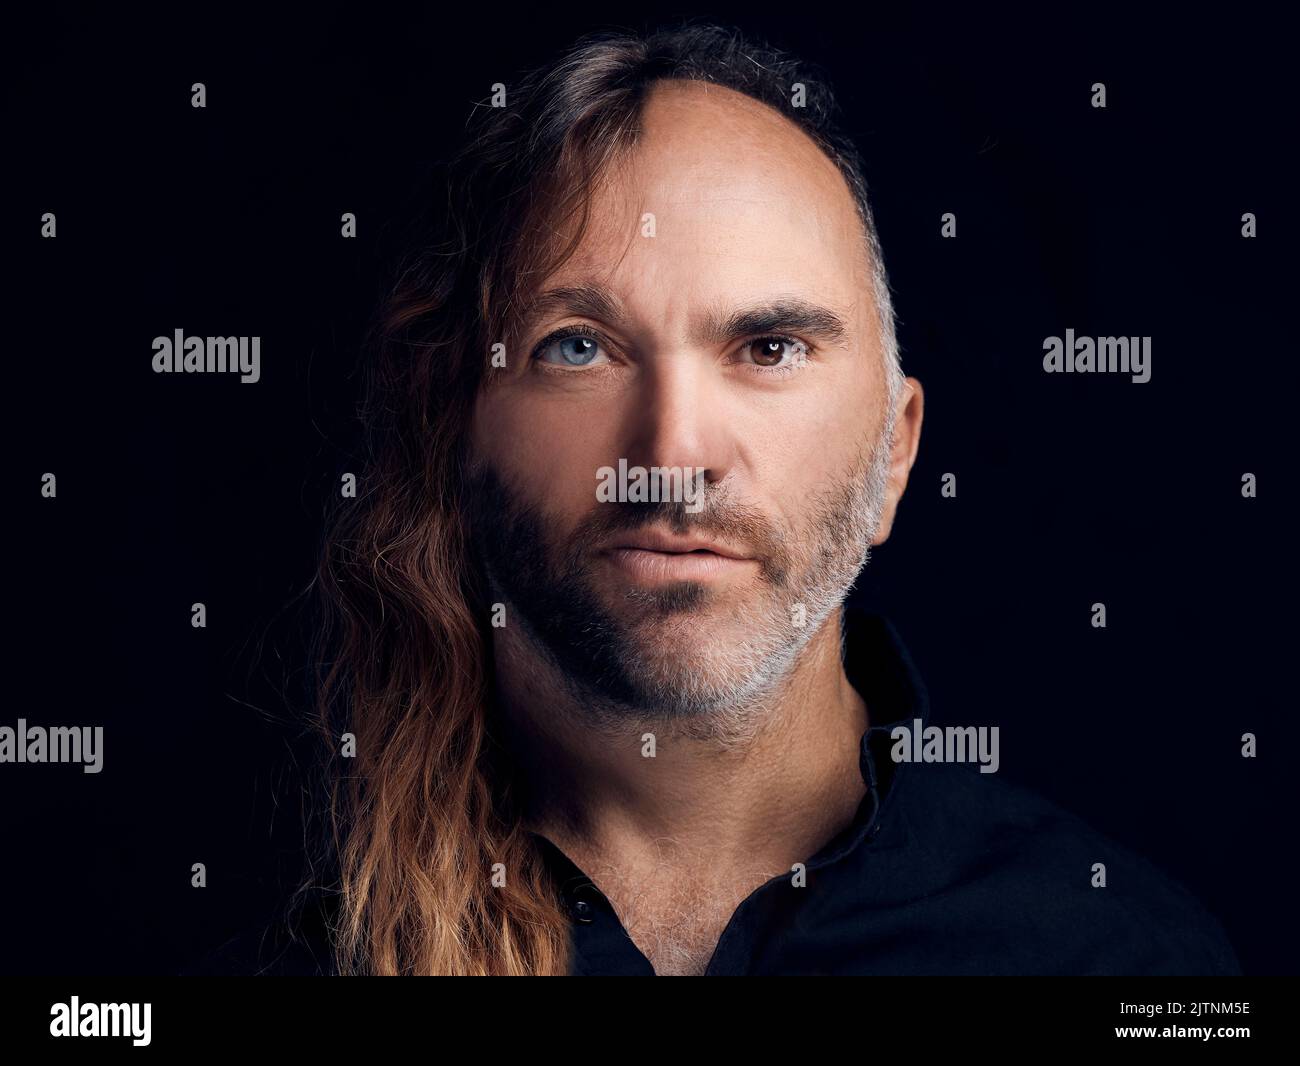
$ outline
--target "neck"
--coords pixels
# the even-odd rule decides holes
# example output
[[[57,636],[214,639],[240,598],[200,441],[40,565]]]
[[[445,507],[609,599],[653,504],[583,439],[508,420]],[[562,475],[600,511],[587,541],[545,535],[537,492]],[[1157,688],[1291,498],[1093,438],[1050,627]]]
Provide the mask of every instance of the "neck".
[[[647,725],[651,718],[630,716],[624,729],[593,731],[551,663],[514,626],[493,631],[497,701],[507,740],[527,781],[527,827],[549,838],[584,869],[635,870],[653,858],[655,868],[698,856],[714,870],[765,867],[778,871],[811,855],[851,819],[865,791],[858,764],[859,741],[868,724],[866,706],[845,675],[841,659],[841,612],[836,610],[810,640],[777,690],[753,710],[758,725],[737,744],[706,738],[670,722]],[[654,735],[654,757],[648,757],[646,732]]]

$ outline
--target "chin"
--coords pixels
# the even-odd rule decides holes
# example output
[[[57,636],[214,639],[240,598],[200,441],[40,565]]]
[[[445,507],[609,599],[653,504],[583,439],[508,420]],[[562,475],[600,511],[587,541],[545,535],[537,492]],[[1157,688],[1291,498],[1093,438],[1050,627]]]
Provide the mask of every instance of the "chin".
[[[712,658],[715,648],[720,651],[735,646],[736,630],[742,630],[771,613],[771,606],[754,596],[728,595],[709,590],[702,594],[697,591],[661,589],[649,594],[641,593],[623,598],[614,612],[627,639],[647,648],[684,645],[684,650],[701,658]]]
[[[639,664],[638,673],[656,678],[656,683],[678,685],[686,689],[700,687],[701,693],[713,689],[733,689],[759,668],[763,661],[789,641],[776,635],[773,627],[761,623],[759,610],[738,610],[729,605],[724,608],[698,610],[659,620],[633,621],[623,632],[628,659]]]

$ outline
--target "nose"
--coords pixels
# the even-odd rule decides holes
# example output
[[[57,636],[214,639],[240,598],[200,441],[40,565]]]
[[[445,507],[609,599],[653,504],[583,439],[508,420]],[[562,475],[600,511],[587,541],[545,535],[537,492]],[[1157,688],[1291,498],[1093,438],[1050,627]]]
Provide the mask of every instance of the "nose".
[[[627,458],[630,465],[688,468],[691,473],[702,467],[706,484],[720,482],[727,476],[736,458],[735,434],[729,429],[725,397],[711,377],[708,362],[684,351],[655,361],[640,378],[628,405]]]

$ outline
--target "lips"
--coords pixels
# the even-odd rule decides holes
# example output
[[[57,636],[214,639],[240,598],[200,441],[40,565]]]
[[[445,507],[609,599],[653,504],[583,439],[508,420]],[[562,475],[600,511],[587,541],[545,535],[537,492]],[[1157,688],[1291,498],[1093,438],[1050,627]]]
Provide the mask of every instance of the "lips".
[[[664,582],[722,582],[741,579],[751,574],[758,563],[739,549],[696,535],[676,535],[661,531],[641,530],[631,533],[619,534],[609,540],[599,553],[627,580],[648,585],[657,585]]]
[[[742,551],[709,539],[696,536],[682,536],[651,530],[644,530],[633,533],[617,535],[605,546],[604,551],[632,550],[660,552],[670,554],[707,553],[733,560],[743,560],[751,558]]]

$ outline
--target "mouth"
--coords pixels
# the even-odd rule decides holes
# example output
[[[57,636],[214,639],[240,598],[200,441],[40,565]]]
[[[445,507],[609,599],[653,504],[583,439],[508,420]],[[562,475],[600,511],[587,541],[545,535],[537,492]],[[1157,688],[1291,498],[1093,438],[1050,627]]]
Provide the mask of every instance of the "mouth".
[[[737,549],[699,537],[679,536],[651,531],[640,531],[618,536],[599,553],[627,576],[645,582],[672,580],[713,580],[739,573],[756,565],[756,561]]]

